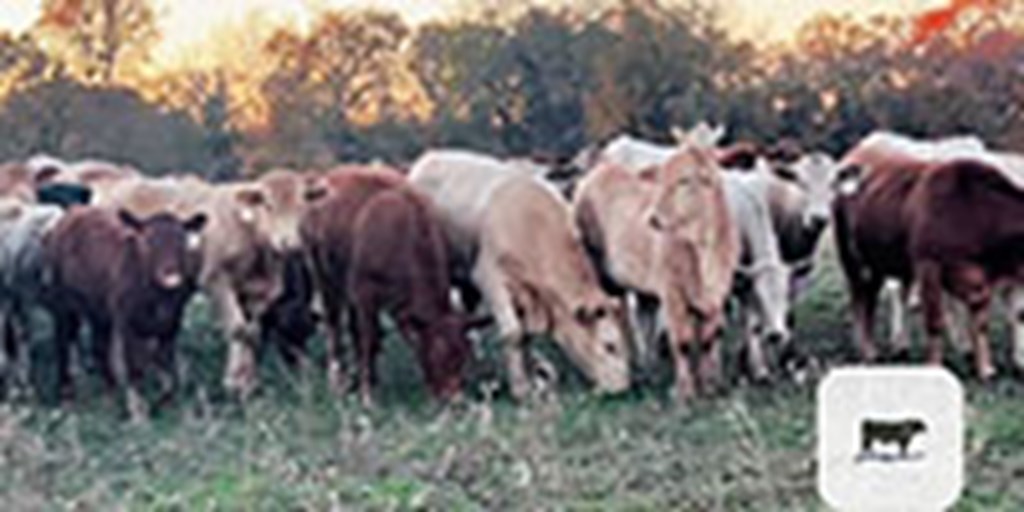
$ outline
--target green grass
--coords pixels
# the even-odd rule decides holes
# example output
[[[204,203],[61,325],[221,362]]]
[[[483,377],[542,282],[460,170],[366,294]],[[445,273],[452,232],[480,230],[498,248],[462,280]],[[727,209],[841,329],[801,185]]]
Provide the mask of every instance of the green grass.
[[[181,342],[187,381],[177,403],[141,427],[127,423],[95,385],[85,386],[75,406],[60,408],[43,399],[0,405],[0,507],[4,510],[550,510],[824,510],[815,488],[813,383],[776,385],[772,390],[735,386],[722,397],[702,400],[683,410],[665,399],[659,390],[644,390],[615,400],[590,397],[570,372],[559,393],[528,405],[516,406],[501,395],[492,400],[476,390],[497,371],[498,359],[491,356],[472,383],[468,401],[445,408],[427,399],[407,349],[394,339],[385,345],[378,407],[367,412],[350,400],[336,400],[327,391],[320,371],[297,377],[287,374],[271,356],[260,371],[265,385],[257,397],[243,406],[223,395],[218,384],[224,349],[201,304],[197,304]],[[967,487],[957,511],[1023,510],[1024,504],[1024,384],[1006,379],[985,388],[968,381]],[[798,312],[801,344],[816,355],[833,363],[849,356],[845,299],[838,274],[830,267]],[[46,359],[45,346],[38,346],[35,358]],[[48,377],[36,376],[42,387]]]

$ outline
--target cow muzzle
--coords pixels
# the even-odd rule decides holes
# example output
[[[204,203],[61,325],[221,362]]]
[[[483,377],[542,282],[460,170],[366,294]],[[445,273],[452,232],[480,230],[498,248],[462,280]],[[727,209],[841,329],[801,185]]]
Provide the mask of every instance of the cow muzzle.
[[[171,273],[161,274],[158,279],[158,282],[163,289],[174,290],[181,288],[185,280],[183,275],[178,272],[173,272]]]
[[[818,213],[816,213],[808,216],[805,220],[805,226],[807,230],[813,233],[820,233],[827,225],[829,220],[829,216]]]

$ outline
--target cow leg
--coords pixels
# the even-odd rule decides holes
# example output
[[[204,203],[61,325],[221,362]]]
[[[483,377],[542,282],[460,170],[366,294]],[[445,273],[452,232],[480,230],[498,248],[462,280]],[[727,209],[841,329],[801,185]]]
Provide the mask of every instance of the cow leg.
[[[0,342],[0,399],[6,394],[10,394],[10,389],[13,385],[14,357],[14,335],[12,323],[12,313],[6,304],[0,304],[0,334],[3,338]]]
[[[769,380],[770,376],[761,336],[761,325],[757,316],[752,313],[751,295],[743,291],[738,298],[738,313],[743,330],[743,339],[742,343],[747,360],[745,362],[753,380],[757,382],[765,382]]]
[[[499,271],[483,263],[488,258],[481,254],[472,274],[473,279],[489,305],[497,325],[506,363],[512,396],[519,401],[528,397],[531,386],[525,362],[526,337],[522,326],[517,315],[511,295],[501,280]]]
[[[927,359],[930,364],[941,365],[943,361],[943,335],[946,323],[944,314],[940,268],[936,265],[931,263],[922,263],[917,273],[917,282],[919,283],[925,331],[928,339],[927,348]]]
[[[211,296],[215,312],[229,342],[229,351],[224,380],[225,387],[229,390],[238,393],[244,399],[254,390],[255,384],[256,360],[255,349],[259,334],[248,321],[235,292],[228,283],[220,282],[211,287]]]
[[[897,281],[891,281],[885,284],[883,293],[889,303],[890,337],[890,345],[897,359],[904,359],[910,353],[910,345],[909,326],[907,320],[909,299],[913,289],[908,283]]]
[[[110,353],[112,324],[108,319],[100,319],[92,322],[92,346],[93,364],[95,364],[108,391],[113,389],[116,385],[116,380],[113,372],[111,368],[111,362]]]
[[[81,319],[77,314],[64,310],[54,312],[55,329],[54,340],[54,347],[57,370],[57,383],[60,396],[64,400],[70,400],[74,394],[74,387],[71,372],[71,351],[77,340],[81,325]]]
[[[380,335],[377,320],[377,308],[372,300],[356,301],[353,313],[353,337],[356,341],[356,356],[358,363],[358,384],[361,403],[368,408],[373,406],[372,389],[376,381],[376,371],[375,364],[377,355],[380,350]],[[402,332],[408,332],[404,328]]]
[[[158,337],[156,351],[157,349],[156,360],[159,366],[160,382],[161,388],[158,403],[163,404],[172,400],[179,387],[180,383],[177,361],[176,335]]]
[[[129,415],[132,422],[139,423],[145,421],[148,416],[148,408],[142,395],[137,386],[141,381],[141,358],[145,357],[143,347],[132,339],[124,327],[115,326],[112,338],[112,345],[110,353],[111,365],[118,387],[124,391]]]
[[[718,315],[699,322],[698,341],[698,384],[702,393],[713,394],[721,379],[720,350],[721,343],[719,343],[724,323],[724,318]]]
[[[659,304],[657,298],[640,294],[629,294],[635,303],[632,308],[635,330],[638,334],[635,338],[635,346],[637,357],[643,368],[651,368],[656,362],[658,352],[658,316]]]
[[[1024,286],[1015,284],[1011,286],[1008,292],[1009,296],[1008,300],[1011,319],[1012,330],[1011,341],[1011,359],[1015,369],[1019,372],[1024,372]]]
[[[993,288],[984,268],[974,265],[962,265],[952,269],[946,274],[941,274],[941,269],[933,265],[931,271],[933,281],[940,281],[940,277],[946,277],[946,281],[951,293],[965,303],[968,311],[968,335],[974,352],[975,366],[979,379],[986,381],[996,374],[995,368],[992,364],[987,330],[988,328],[990,307],[993,294]]]
[[[327,330],[326,343],[327,373],[329,387],[335,395],[340,397],[345,394],[345,372],[344,351],[342,339],[347,312],[342,307],[342,299],[333,291],[325,290],[321,293],[323,301],[325,325]]]
[[[12,345],[11,350],[16,389],[20,393],[31,393],[31,385],[30,322],[30,317],[24,303],[20,302],[15,303],[10,325]]]
[[[967,308],[960,302],[946,295],[944,305],[950,318],[952,319],[948,328],[951,345],[961,354],[965,354],[973,349],[973,341],[970,324],[971,323],[969,307]]]
[[[852,307],[854,314],[854,320],[855,336],[862,361],[871,363],[877,359],[877,351],[874,341],[873,331],[878,295],[882,284],[880,279],[873,278],[855,283],[851,283]]]
[[[691,350],[694,346],[696,333],[691,323],[693,319],[688,314],[676,312],[666,312],[670,325],[669,345],[676,376],[675,388],[676,400],[683,405],[696,396],[696,388],[692,368]]]
[[[988,328],[990,316],[990,299],[969,304],[969,336],[974,352],[975,366],[977,374],[980,380],[987,381],[996,375],[996,370],[992,362],[988,334]]]

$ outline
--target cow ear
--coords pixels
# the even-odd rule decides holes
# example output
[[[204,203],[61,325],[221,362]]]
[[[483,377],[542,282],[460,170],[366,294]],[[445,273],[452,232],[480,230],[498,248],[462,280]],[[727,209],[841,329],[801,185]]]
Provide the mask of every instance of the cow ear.
[[[310,179],[307,183],[304,195],[305,200],[308,202],[312,202],[320,200],[328,194],[329,190],[327,185],[323,179]]]
[[[201,231],[205,227],[207,220],[207,214],[199,212],[185,221],[183,225],[185,230],[194,233]]]
[[[658,180],[659,172],[659,166],[650,166],[643,169],[636,174],[642,180],[651,182],[655,182]]]
[[[46,165],[37,170],[33,177],[34,180],[37,185],[46,184],[56,177],[61,172],[61,168],[56,165]]]
[[[794,182],[798,182],[799,179],[795,171],[787,165],[772,165],[771,167],[774,174],[781,179],[785,181]]]
[[[118,212],[118,217],[121,222],[134,231],[141,231],[144,226],[144,222],[129,211],[121,208]]]
[[[266,203],[266,198],[262,190],[252,188],[240,189],[236,194],[236,199],[241,203],[247,206],[254,207],[260,206]]]

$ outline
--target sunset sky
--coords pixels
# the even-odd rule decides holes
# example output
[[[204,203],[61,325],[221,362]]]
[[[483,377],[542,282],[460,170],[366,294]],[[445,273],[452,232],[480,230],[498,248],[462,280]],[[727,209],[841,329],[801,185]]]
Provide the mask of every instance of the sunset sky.
[[[159,11],[165,40],[156,57],[158,61],[174,61],[181,57],[182,52],[195,49],[220,27],[243,25],[253,12],[259,12],[261,17],[301,24],[307,23],[318,9],[337,7],[362,7],[371,6],[395,10],[411,21],[422,21],[458,13],[473,0],[169,0],[154,0]],[[726,19],[741,35],[770,40],[785,39],[802,23],[822,12],[849,12],[864,16],[882,13],[904,12],[908,13],[946,4],[947,0],[720,0],[721,8]],[[37,15],[41,0],[0,0],[0,29],[20,31],[31,25]]]

